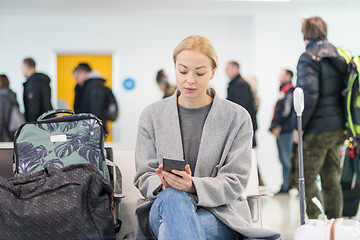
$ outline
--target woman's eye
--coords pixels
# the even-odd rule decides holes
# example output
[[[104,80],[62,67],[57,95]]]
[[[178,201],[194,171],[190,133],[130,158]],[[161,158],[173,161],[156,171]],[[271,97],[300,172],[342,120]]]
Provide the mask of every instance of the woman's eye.
[[[206,73],[197,73],[198,76],[202,76]]]
[[[179,72],[184,75],[188,73],[186,72]]]

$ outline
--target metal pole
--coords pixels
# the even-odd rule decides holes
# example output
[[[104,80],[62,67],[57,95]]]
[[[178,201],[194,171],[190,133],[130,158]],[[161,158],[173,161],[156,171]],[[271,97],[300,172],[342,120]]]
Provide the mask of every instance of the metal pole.
[[[294,108],[297,115],[298,137],[298,148],[299,170],[299,186],[300,208],[300,221],[301,225],[305,225],[305,185],[304,172],[303,151],[302,130],[302,114],[304,110],[305,106],[304,99],[304,94],[302,89],[298,87],[294,90],[293,97],[295,98],[293,99],[294,103]]]
[[[303,225],[305,224],[305,187],[304,170],[303,153],[302,134],[302,116],[297,116],[298,134],[298,149],[299,169],[299,187],[300,207],[300,224]]]

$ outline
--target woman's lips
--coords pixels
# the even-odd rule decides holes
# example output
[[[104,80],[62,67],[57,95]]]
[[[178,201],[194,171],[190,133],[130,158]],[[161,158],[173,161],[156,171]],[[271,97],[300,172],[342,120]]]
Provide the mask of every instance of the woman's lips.
[[[198,89],[192,88],[184,88],[187,93],[192,93],[196,91]]]

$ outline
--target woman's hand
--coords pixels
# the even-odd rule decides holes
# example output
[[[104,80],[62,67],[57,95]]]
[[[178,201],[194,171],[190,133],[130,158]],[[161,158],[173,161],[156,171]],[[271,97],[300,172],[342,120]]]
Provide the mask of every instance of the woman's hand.
[[[157,175],[160,179],[162,183],[163,187],[162,185],[162,190],[166,190],[165,189],[170,187],[170,186],[166,180],[165,179],[163,175],[164,171],[163,170],[163,164],[160,164],[158,168],[155,171]]]
[[[170,173],[165,171],[161,172],[165,179],[163,180],[168,183],[169,186],[182,191],[190,193],[196,193],[196,191],[195,186],[194,186],[192,181],[190,165],[188,163],[185,167],[185,171],[173,170],[172,169],[172,173]],[[176,174],[180,176],[173,175]]]

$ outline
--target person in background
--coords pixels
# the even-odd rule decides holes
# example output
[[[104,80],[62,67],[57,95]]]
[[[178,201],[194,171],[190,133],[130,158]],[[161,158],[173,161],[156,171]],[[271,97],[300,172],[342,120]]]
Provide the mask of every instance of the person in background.
[[[257,76],[251,75],[244,78],[244,80],[248,83],[250,87],[254,98],[255,111],[257,114],[259,107],[260,103],[260,99],[257,91],[258,85],[258,81],[256,77]]]
[[[16,95],[9,87],[9,81],[6,75],[4,74],[0,74],[0,142],[8,142],[13,140],[13,136],[10,136],[8,129],[10,118],[11,108],[12,110],[13,105],[19,106],[18,102],[17,101]]]
[[[249,113],[251,117],[254,132],[253,141],[253,147],[256,147],[256,138],[255,131],[257,130],[257,126],[256,113],[254,97],[249,84],[241,77],[240,72],[239,65],[236,61],[232,61],[227,63],[226,72],[227,75],[230,80],[229,85],[227,91],[228,93],[227,100],[231,101],[245,108]]]
[[[249,85],[254,98],[255,114],[257,114],[259,107],[260,103],[260,99],[257,92],[258,82],[256,76],[251,75],[244,78],[244,79]],[[257,165],[258,176],[259,186],[265,186],[265,185],[262,179],[259,168],[259,163],[257,160],[258,166]],[[255,155],[256,157],[256,154]]]
[[[73,71],[73,76],[76,81],[75,93],[74,108],[75,113],[90,113],[101,119],[105,127],[107,119],[106,118],[106,105],[105,80],[103,76],[98,72],[92,70],[88,63],[79,63],[77,67]]]
[[[163,99],[164,99],[171,96],[175,93],[176,89],[176,86],[172,86],[168,81],[168,78],[163,69],[162,69],[157,72],[156,81],[161,91],[165,93],[164,94]]]
[[[343,199],[340,181],[340,144],[344,143],[345,116],[343,107],[344,99],[342,93],[345,88],[345,78],[347,70],[346,60],[339,55],[336,48],[327,39],[327,24],[319,17],[312,17],[304,20],[302,26],[302,33],[306,48],[305,52],[300,56],[297,67],[297,87],[303,88],[305,107],[302,117],[303,121],[304,172],[305,180],[306,211],[310,219],[316,219],[321,212],[311,201],[312,197],[316,197],[322,202],[325,209],[325,213],[328,218],[338,218],[342,216]],[[323,194],[321,194],[315,182],[318,175],[321,175],[321,183]],[[293,136],[297,136],[296,129]],[[294,130],[296,125],[294,120]],[[325,203],[323,200],[324,195]]]
[[[291,165],[291,155],[293,143],[293,128],[292,121],[294,112],[293,101],[293,97],[294,85],[292,84],[293,72],[287,69],[281,71],[279,78],[280,82],[280,90],[278,99],[275,108],[273,118],[271,125],[270,130],[276,138],[279,156],[279,159],[282,165],[283,181],[281,188],[279,193],[288,193],[289,189],[289,184]]]
[[[27,58],[23,60],[21,68],[23,73],[26,78],[24,85],[24,92],[23,97],[25,112],[25,120],[28,122],[36,121],[39,116],[47,111],[52,110],[51,97],[50,78],[45,74],[36,72],[36,64],[33,58]]]

